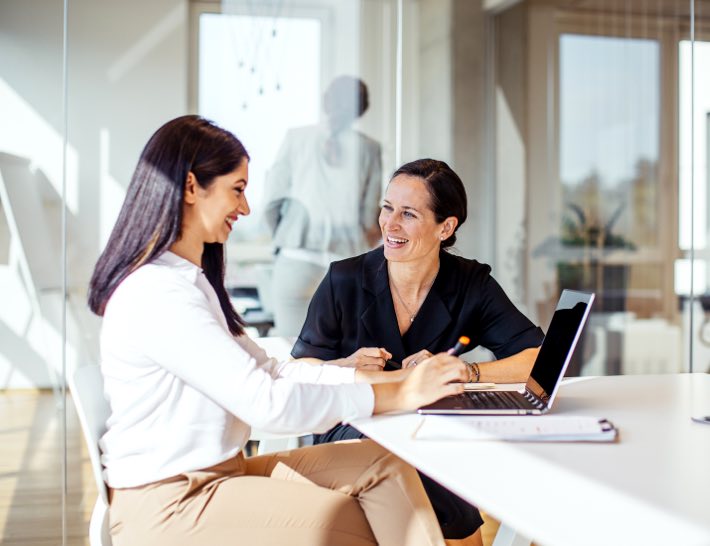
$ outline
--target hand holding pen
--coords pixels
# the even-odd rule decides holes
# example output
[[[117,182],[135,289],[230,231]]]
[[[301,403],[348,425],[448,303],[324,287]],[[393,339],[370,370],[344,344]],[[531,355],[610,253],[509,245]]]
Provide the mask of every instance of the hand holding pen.
[[[446,352],[446,353],[454,356],[458,356],[463,353],[465,348],[470,344],[470,339],[466,336],[461,336],[455,345]]]
[[[468,372],[468,378],[466,382],[467,384],[475,383],[479,383],[480,379],[480,369],[477,362],[471,363],[465,362]],[[466,336],[461,336],[455,346],[448,350],[447,353],[454,356],[459,356],[470,343],[470,339]],[[489,383],[484,386],[489,387]]]
[[[480,379],[480,369],[478,363],[475,362],[471,363],[465,362],[468,372],[468,378],[466,382],[469,386],[467,389],[476,389],[491,388],[495,386],[493,383],[479,383]],[[455,346],[448,350],[447,353],[454,356],[459,356],[470,343],[470,339],[466,336],[461,336]]]

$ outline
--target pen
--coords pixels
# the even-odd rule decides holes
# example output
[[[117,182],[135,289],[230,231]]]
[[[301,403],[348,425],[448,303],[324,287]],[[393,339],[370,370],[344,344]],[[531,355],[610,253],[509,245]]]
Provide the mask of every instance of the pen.
[[[470,339],[466,336],[461,336],[458,340],[454,347],[450,348],[447,352],[447,354],[455,356],[459,356],[470,343]]]

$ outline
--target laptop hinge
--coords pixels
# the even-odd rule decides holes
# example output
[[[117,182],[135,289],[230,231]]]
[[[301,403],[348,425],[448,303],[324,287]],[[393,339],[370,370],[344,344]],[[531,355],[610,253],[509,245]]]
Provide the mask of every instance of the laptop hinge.
[[[535,408],[541,410],[545,408],[546,404],[536,394],[531,391],[526,387],[523,394],[524,398],[530,402]]]

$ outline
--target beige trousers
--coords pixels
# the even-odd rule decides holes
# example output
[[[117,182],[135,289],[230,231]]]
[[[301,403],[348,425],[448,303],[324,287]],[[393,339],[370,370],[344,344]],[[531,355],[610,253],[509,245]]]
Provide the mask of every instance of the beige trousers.
[[[245,459],[242,455],[210,468],[186,473],[141,487],[111,490],[110,529],[114,546],[165,545],[253,545],[356,546],[378,544],[385,546],[445,545],[439,526],[416,470],[369,439],[331,444],[326,444]]]

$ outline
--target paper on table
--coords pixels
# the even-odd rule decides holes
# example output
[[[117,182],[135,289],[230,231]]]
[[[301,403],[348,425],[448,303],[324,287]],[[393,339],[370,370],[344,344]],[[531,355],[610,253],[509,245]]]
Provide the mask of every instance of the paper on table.
[[[426,440],[500,440],[533,442],[560,441],[614,441],[617,431],[608,420],[587,416],[520,416],[516,417],[500,416],[426,416],[414,434],[414,438]]]

